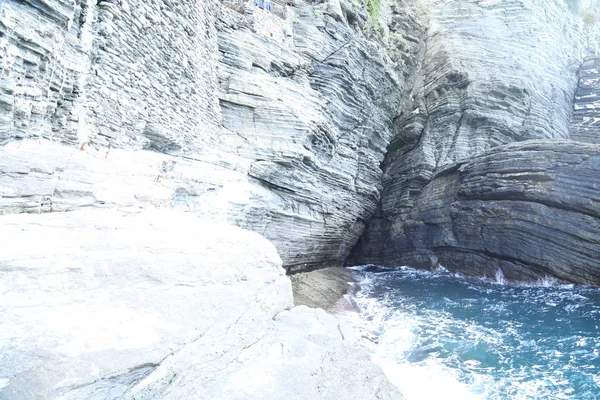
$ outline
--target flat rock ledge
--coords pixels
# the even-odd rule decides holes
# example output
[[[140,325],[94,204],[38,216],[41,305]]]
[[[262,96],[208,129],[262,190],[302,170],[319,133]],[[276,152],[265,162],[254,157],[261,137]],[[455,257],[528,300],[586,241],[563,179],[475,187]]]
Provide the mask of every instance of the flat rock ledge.
[[[64,213],[0,215],[0,240],[3,244],[0,260],[0,399],[371,399],[402,399],[401,395],[360,347],[345,336],[339,322],[325,311],[304,306],[293,307],[291,283],[274,246],[260,235],[233,226],[208,222],[186,213],[158,209],[139,212],[95,209]]]

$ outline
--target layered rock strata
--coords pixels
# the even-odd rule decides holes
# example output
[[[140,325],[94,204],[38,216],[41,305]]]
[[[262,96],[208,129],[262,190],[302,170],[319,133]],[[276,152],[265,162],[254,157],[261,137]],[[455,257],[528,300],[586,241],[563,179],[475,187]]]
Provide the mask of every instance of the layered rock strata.
[[[405,102],[407,108],[395,121],[394,135],[382,167],[384,171],[382,198],[376,212],[350,257],[350,263],[357,264],[371,262],[388,265],[402,260],[393,253],[403,254],[408,249],[399,244],[398,235],[402,235],[416,203],[421,204],[427,195],[424,191],[436,175],[496,146],[531,139],[555,140],[569,138],[574,97],[583,47],[577,17],[564,2],[546,1],[518,1],[488,2],[454,1],[443,3],[433,12],[415,87]],[[583,93],[585,89],[581,84],[578,89]],[[390,243],[396,243],[397,247],[389,248]],[[584,118],[574,115],[575,120]]]
[[[351,340],[352,336],[335,318],[320,310],[305,307],[293,308],[291,283],[272,244],[257,234],[228,225],[212,223],[181,212],[157,210],[134,213],[110,210],[84,210],[67,213],[0,216],[0,241],[4,244],[0,260],[0,398],[5,399],[283,399],[347,398],[350,392],[357,398],[397,399],[402,397],[361,349]]]
[[[588,143],[600,143],[600,60],[595,56],[590,56],[585,59],[580,68],[578,76],[578,83],[573,102],[573,112],[571,120],[571,139]]]
[[[498,147],[470,160],[439,173],[427,184],[402,221],[393,227],[393,233],[382,246],[382,252],[376,255],[373,261],[383,259],[392,265],[410,265],[430,268],[441,265],[451,270],[470,275],[494,277],[498,274],[510,280],[524,281],[548,277],[571,282],[600,284],[600,273],[597,266],[600,248],[600,146],[570,141],[528,141]]]
[[[349,26],[344,14],[338,14],[296,2],[290,37],[277,38],[271,31],[279,29],[276,17],[256,11],[254,16],[270,17],[273,22],[263,21],[255,34],[246,17],[230,13],[223,14],[219,22],[220,86],[219,96],[224,128],[222,139],[231,150],[250,161],[248,172],[249,181],[263,191],[254,190],[244,212],[231,218],[238,225],[259,232],[275,243],[288,269],[295,270],[317,266],[341,264],[364,227],[364,222],[372,213],[379,198],[381,172],[379,166],[391,135],[390,129],[403,85],[402,77],[390,66],[391,62],[379,48]]]
[[[294,270],[342,263],[379,201],[381,171],[379,167],[392,134],[391,127],[406,80],[401,68],[361,31],[370,18],[361,6],[336,2],[311,5],[300,1],[287,8],[285,19],[248,4],[233,10],[217,2],[111,1],[28,1],[3,3],[1,28],[3,62],[0,77],[2,165],[0,172],[0,213],[68,211],[83,207],[146,206],[176,208],[206,215],[261,233],[276,245],[287,269]],[[397,31],[408,32],[415,17],[399,17],[396,10]],[[414,45],[392,55],[395,60],[414,58]]]

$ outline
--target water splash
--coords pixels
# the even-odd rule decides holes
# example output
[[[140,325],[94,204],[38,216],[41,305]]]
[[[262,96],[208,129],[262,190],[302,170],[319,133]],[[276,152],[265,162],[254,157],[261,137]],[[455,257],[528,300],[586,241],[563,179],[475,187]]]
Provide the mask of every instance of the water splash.
[[[600,322],[600,290],[570,285],[557,285],[556,281],[547,278],[539,281],[539,285],[511,285],[506,282],[502,273],[497,273],[494,282],[455,276],[442,270],[429,272],[405,267],[384,272],[364,272],[366,279],[353,299],[372,331],[373,357],[393,383],[397,385],[409,400],[446,399],[572,399],[583,400],[600,398]]]
[[[498,269],[495,274],[495,280],[497,284],[503,285],[506,283],[503,271],[500,269]]]
[[[556,278],[545,275],[543,278],[539,278],[536,283],[536,285],[544,287],[548,287],[555,286],[559,285],[559,281]]]

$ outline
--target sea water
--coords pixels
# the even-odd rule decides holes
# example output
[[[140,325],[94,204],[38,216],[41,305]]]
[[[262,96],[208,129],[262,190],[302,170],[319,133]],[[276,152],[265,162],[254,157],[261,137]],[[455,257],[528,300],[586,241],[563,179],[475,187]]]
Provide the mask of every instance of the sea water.
[[[408,400],[469,399],[600,399],[600,291],[596,288],[555,284],[547,280],[534,285],[513,285],[505,283],[501,274],[492,281],[460,277],[443,270],[432,272],[408,268],[382,269],[360,267],[363,279],[352,299],[367,322],[374,361],[380,365],[390,380],[401,389]]]

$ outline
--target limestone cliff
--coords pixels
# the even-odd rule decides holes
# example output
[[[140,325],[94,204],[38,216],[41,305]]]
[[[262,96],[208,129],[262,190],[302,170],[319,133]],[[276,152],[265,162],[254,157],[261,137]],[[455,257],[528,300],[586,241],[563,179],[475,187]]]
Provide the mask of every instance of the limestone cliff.
[[[512,281],[534,280],[546,277],[585,284],[600,282],[597,260],[600,255],[599,205],[600,150],[598,146],[569,141],[526,141],[498,147],[453,168],[440,172],[425,186],[393,236],[387,239],[381,256],[391,265],[408,265],[431,268],[439,263],[449,269],[468,275],[494,277],[501,271],[503,277]]]

